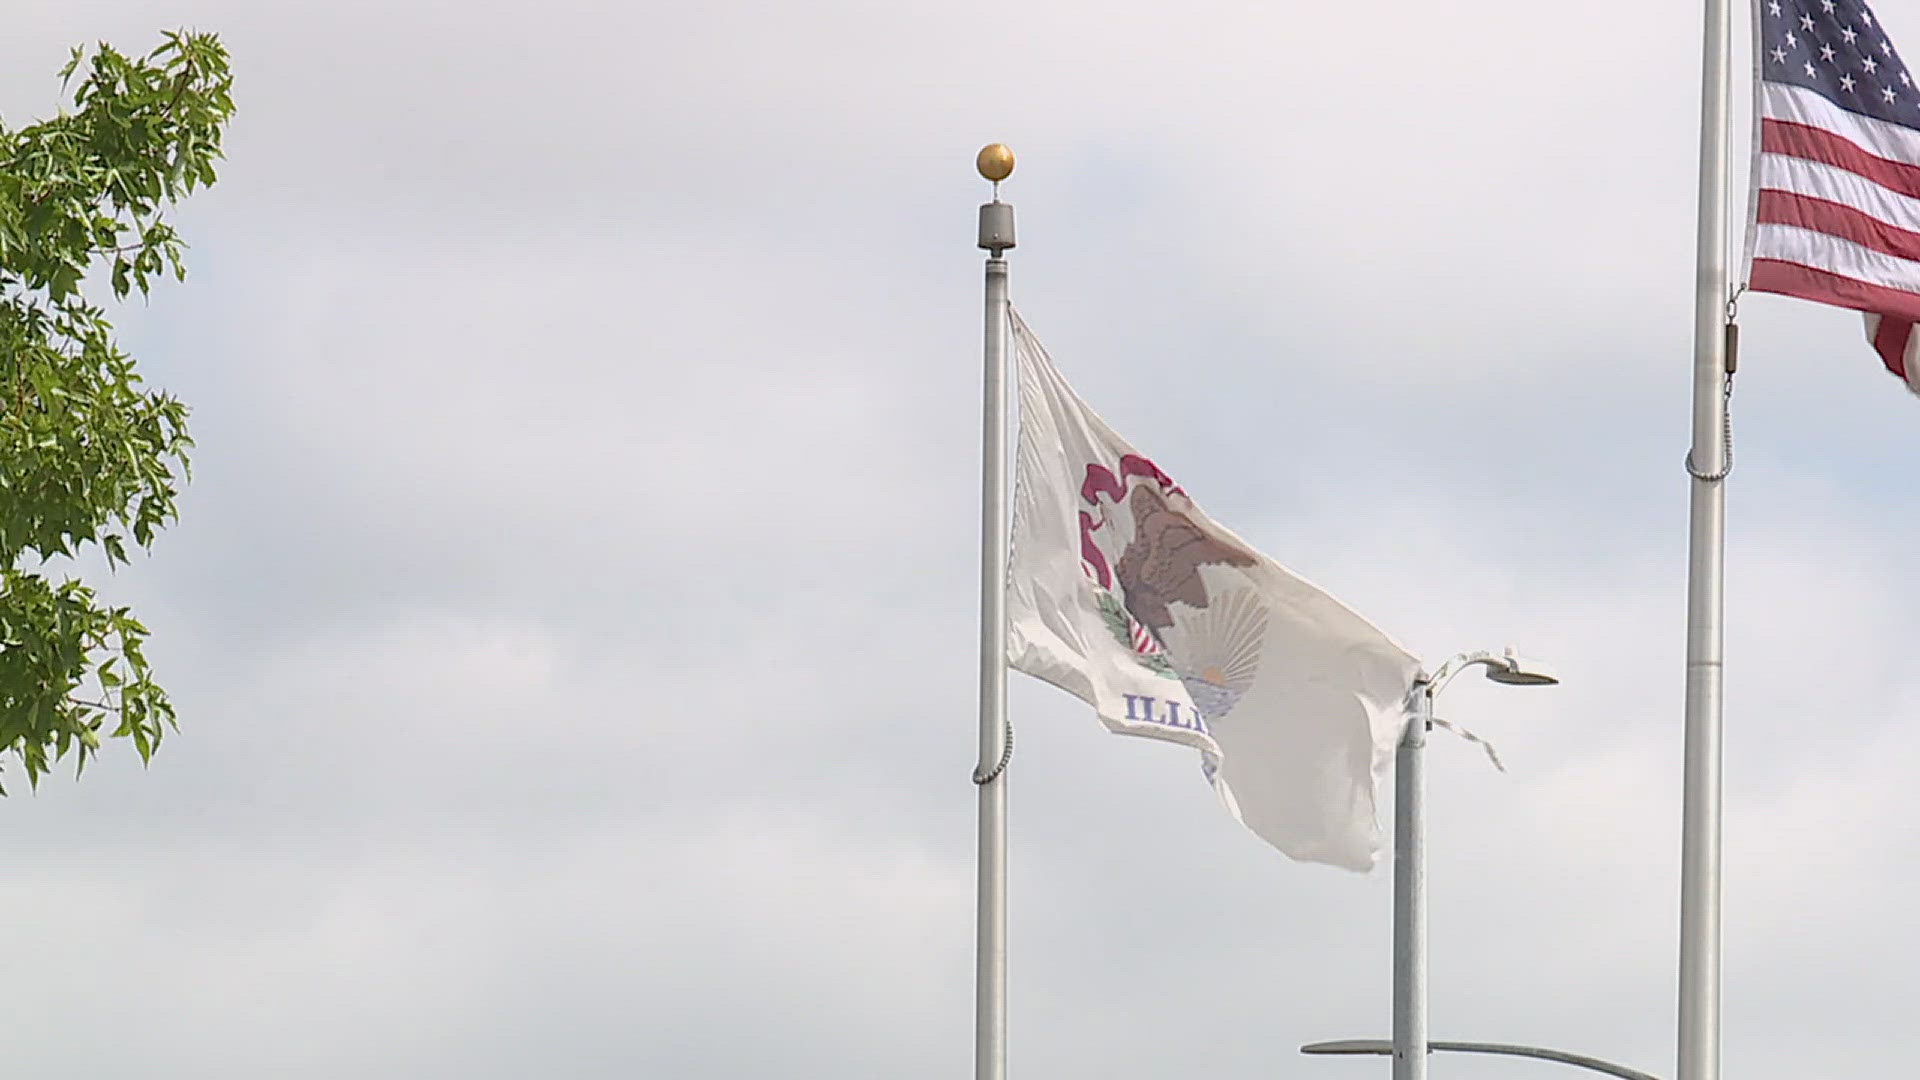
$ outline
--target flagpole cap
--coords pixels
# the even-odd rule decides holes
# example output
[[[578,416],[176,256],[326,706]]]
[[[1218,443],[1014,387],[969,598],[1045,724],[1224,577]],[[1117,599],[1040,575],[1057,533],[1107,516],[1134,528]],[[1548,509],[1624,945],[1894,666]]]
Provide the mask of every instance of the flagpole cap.
[[[976,158],[976,169],[982,177],[996,184],[1006,179],[1014,171],[1015,159],[1013,152],[1004,144],[996,142],[989,144],[981,149]]]

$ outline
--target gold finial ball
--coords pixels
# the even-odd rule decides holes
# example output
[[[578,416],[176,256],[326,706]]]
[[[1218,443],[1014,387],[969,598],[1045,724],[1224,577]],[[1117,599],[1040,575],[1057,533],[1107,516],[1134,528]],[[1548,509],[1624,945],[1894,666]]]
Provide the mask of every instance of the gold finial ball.
[[[1013,153],[1005,144],[994,143],[986,146],[980,151],[976,159],[976,167],[981,176],[995,183],[1005,180],[1014,170],[1015,160]]]

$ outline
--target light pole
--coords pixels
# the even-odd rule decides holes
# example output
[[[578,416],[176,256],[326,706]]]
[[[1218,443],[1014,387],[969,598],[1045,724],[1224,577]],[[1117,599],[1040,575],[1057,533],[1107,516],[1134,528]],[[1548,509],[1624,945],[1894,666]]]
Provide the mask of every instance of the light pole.
[[[1483,651],[1456,655],[1413,687],[1412,715],[1396,753],[1396,788],[1394,869],[1392,1067],[1393,1080],[1425,1080],[1428,1044],[1428,1022],[1423,754],[1433,717],[1433,698],[1454,677],[1472,666],[1484,666],[1487,679],[1507,685],[1536,686],[1557,684],[1558,679],[1546,666],[1523,659],[1510,648],[1499,654]]]

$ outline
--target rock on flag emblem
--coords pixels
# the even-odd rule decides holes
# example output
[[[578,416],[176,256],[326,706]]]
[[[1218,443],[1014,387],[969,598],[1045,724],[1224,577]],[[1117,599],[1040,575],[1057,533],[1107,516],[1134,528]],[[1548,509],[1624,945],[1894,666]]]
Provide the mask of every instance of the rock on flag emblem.
[[[1367,869],[1376,856],[1375,789],[1405,722],[1418,662],[1364,619],[1214,523],[1160,467],[1120,438],[1076,396],[1016,314],[1013,338],[1019,364],[1020,416],[1008,602],[1009,664],[1089,701],[1109,730],[1179,742],[1201,751],[1203,770],[1229,809],[1258,834],[1293,857]]]

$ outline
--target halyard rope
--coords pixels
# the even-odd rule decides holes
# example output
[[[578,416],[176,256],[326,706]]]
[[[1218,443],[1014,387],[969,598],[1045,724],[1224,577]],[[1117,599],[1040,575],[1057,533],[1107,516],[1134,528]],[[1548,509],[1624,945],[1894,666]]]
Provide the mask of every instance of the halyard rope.
[[[1005,723],[1005,737],[1003,751],[997,763],[990,769],[977,765],[972,775],[973,782],[977,785],[986,785],[1000,776],[1008,766],[1013,750],[1014,734],[1010,718]]]

